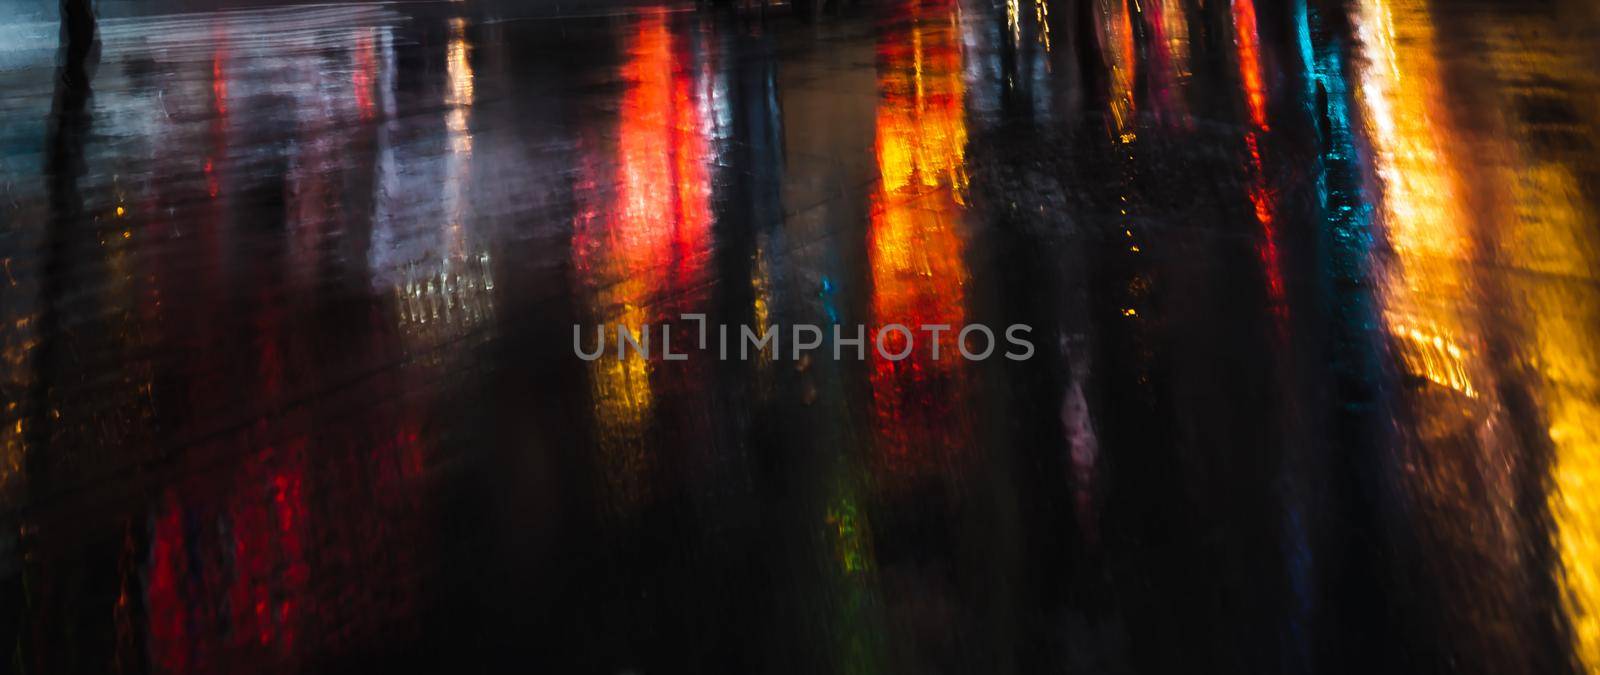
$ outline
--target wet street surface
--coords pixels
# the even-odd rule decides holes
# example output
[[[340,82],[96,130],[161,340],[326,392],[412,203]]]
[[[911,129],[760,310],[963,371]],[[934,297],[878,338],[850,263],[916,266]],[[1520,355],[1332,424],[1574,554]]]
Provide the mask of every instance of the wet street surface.
[[[50,2],[0,1],[0,386],[0,657],[15,672],[1134,673],[1600,673],[1600,15],[1592,1],[862,0],[814,8],[419,2],[261,6],[107,1],[99,7],[99,48],[74,61]],[[672,324],[674,339],[695,333],[686,312],[729,326],[1031,325],[1031,360],[781,356],[579,359],[573,326]]]

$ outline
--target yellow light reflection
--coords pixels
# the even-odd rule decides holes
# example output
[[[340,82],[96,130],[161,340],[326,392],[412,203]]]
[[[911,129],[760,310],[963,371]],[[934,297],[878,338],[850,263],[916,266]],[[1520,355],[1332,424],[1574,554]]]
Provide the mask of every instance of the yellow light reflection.
[[[1407,389],[1405,400],[1414,419],[1401,449],[1405,494],[1413,514],[1410,526],[1430,553],[1425,563],[1437,586],[1426,590],[1449,604],[1444,610],[1449,631],[1464,635],[1464,646],[1501,642],[1516,629],[1507,618],[1525,595],[1516,582],[1523,576],[1521,549],[1526,536],[1516,512],[1515,469],[1523,460],[1507,430],[1503,407],[1485,383],[1488,369],[1480,354],[1478,290],[1467,259],[1475,229],[1462,207],[1465,187],[1450,149],[1461,143],[1457,130],[1437,110],[1444,99],[1426,0],[1363,0],[1351,17],[1361,55],[1359,99],[1382,192],[1379,213],[1395,257],[1379,270],[1378,295],[1387,334],[1402,366],[1424,387]],[[1523,658],[1505,649],[1504,665]]]
[[[1496,257],[1511,270],[1505,283],[1512,299],[1527,310],[1512,313],[1521,329],[1522,365],[1538,376],[1533,395],[1543,414],[1553,452],[1552,487],[1547,503],[1554,522],[1563,607],[1572,630],[1575,652],[1588,673],[1600,673],[1600,335],[1600,300],[1594,288],[1600,280],[1600,233],[1593,204],[1583,191],[1581,175],[1594,175],[1596,163],[1590,151],[1600,140],[1592,92],[1600,90],[1600,78],[1584,56],[1591,46],[1557,24],[1562,19],[1536,12],[1496,18],[1477,27],[1483,58],[1495,68],[1498,118],[1490,134],[1505,142],[1503,161],[1495,163],[1494,183],[1507,188],[1507,203],[1497,215],[1505,224],[1494,247]]]
[[[1052,49],[1051,38],[1051,29],[1048,8],[1048,4],[1046,0],[1035,0],[1035,21],[1039,27],[1037,40],[1045,49],[1048,53]]]
[[[473,72],[468,59],[468,46],[465,39],[466,22],[464,18],[454,17],[449,22],[451,38],[447,48],[447,71],[449,87],[445,103],[454,106],[472,106],[474,93]]]
[[[1534,546],[1516,511],[1520,502],[1514,477],[1539,456],[1518,437],[1498,394],[1504,389],[1526,387],[1547,425],[1554,452],[1553,484],[1548,503],[1556,524],[1566,610],[1579,655],[1590,672],[1600,672],[1600,625],[1597,621],[1600,501],[1595,491],[1600,462],[1595,434],[1597,345],[1593,327],[1600,324],[1600,307],[1594,292],[1595,220],[1575,188],[1576,179],[1555,148],[1524,152],[1538,134],[1516,120],[1490,120],[1472,136],[1454,126],[1443,84],[1445,73],[1434,52],[1437,40],[1426,0],[1362,0],[1352,20],[1362,57],[1360,99],[1382,189],[1382,221],[1395,255],[1380,281],[1384,321],[1401,363],[1423,386],[1407,395],[1420,435],[1406,452],[1407,479],[1420,514],[1419,533],[1438,546],[1439,588],[1453,604],[1450,629],[1472,634],[1462,644],[1496,644],[1487,671],[1511,671],[1530,661],[1511,611],[1527,602],[1529,577],[1545,573],[1523,554]],[[1507,82],[1539,82],[1587,70],[1575,64],[1538,63],[1527,50],[1545,41],[1534,31],[1499,40],[1504,52],[1480,55]],[[1482,346],[1490,336],[1523,352],[1521,364],[1485,360]],[[1511,110],[1519,93],[1480,76],[1472,85],[1502,99],[1484,109]],[[1469,35],[1475,50],[1497,42]],[[1497,16],[1490,31],[1512,30]],[[1568,53],[1584,53],[1581,46],[1567,45]],[[1470,155],[1453,149],[1472,146]]]
[[[1439,68],[1431,52],[1432,38],[1428,15],[1420,0],[1397,0],[1403,19],[1397,23],[1388,0],[1363,1],[1353,21],[1366,64],[1361,68],[1361,101],[1373,144],[1375,169],[1383,185],[1383,224],[1397,258],[1383,287],[1384,316],[1402,359],[1412,374],[1471,396],[1481,389],[1472,383],[1481,377],[1472,362],[1476,341],[1469,330],[1470,280],[1464,268],[1470,244],[1460,178],[1443,146],[1452,131],[1436,122],[1433,107],[1441,97]],[[1437,348],[1435,340],[1450,347]]]
[[[910,45],[885,45],[880,50],[886,63],[879,79],[883,102],[877,113],[877,156],[885,194],[905,196],[916,193],[916,187],[945,188],[959,203],[967,186],[965,149],[967,137],[963,106],[964,85],[961,79],[959,46],[953,25],[929,27],[919,25],[911,28]]]
[[[1006,0],[1006,13],[1008,32],[1014,46],[1020,44],[1021,37],[1020,0]]]
[[[939,453],[960,444],[960,402],[963,390],[954,334],[964,323],[966,270],[962,257],[964,244],[958,229],[967,186],[965,152],[967,139],[961,45],[952,2],[938,4],[949,20],[937,14],[924,21],[922,11],[931,9],[929,2],[912,6],[913,21],[907,38],[886,38],[880,45],[880,99],[876,120],[878,161],[882,185],[876,197],[868,236],[868,249],[873,289],[871,303],[874,333],[884,325],[899,323],[917,331],[921,325],[948,324],[954,329],[940,338],[941,360],[932,360],[928,334],[916,334],[912,356],[903,361],[875,360],[871,377],[882,462],[890,475],[904,477],[939,464]],[[887,352],[898,353],[905,343],[892,335],[885,345]]]
[[[443,102],[448,108],[446,124],[451,152],[462,155],[470,154],[472,141],[467,122],[468,109],[474,102],[474,74],[468,58],[468,46],[465,36],[465,20],[458,17],[450,21],[451,36],[447,49],[447,74],[448,88]]]

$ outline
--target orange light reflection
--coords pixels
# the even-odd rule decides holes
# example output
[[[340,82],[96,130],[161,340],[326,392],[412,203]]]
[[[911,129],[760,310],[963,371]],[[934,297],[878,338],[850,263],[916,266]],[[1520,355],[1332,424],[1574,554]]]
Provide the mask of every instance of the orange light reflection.
[[[953,3],[925,3],[912,6],[913,20],[909,36],[901,39],[886,38],[879,46],[880,99],[877,115],[877,156],[882,184],[875,200],[867,239],[873,289],[871,303],[873,334],[888,324],[901,324],[915,331],[913,355],[899,362],[876,358],[870,375],[882,462],[890,475],[905,478],[938,465],[941,451],[960,446],[962,405],[965,385],[956,352],[955,332],[965,323],[965,287],[964,243],[958,231],[967,183],[965,156],[967,138],[961,46]],[[952,328],[940,338],[941,360],[933,360],[929,338],[920,325],[949,324]],[[906,345],[902,335],[891,333],[884,346],[888,353],[899,353]]]
[[[1234,0],[1232,7],[1236,45],[1239,57],[1241,74],[1252,121],[1259,129],[1268,130],[1266,103],[1266,91],[1263,76],[1255,6],[1253,0]]]

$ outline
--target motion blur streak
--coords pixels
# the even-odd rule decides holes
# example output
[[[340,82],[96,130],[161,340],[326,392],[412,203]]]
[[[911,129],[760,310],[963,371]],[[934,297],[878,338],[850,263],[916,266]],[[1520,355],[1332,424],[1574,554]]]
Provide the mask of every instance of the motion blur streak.
[[[1521,395],[1513,373],[1485,357],[1486,347],[1514,337],[1493,324],[1490,307],[1498,297],[1556,293],[1528,315],[1528,365],[1548,383],[1528,393],[1544,410],[1555,451],[1555,492],[1550,495],[1566,588],[1562,596],[1580,655],[1594,667],[1594,490],[1581,487],[1595,476],[1593,428],[1570,421],[1592,410],[1593,385],[1565,377],[1575,362],[1593,362],[1593,335],[1570,329],[1595,313],[1585,294],[1564,300],[1561,280],[1529,281],[1525,273],[1473,274],[1470,265],[1503,256],[1502,262],[1540,274],[1584,274],[1595,250],[1557,164],[1527,165],[1493,133],[1463,129],[1460,119],[1441,114],[1448,77],[1434,55],[1435,36],[1426,4],[1413,0],[1367,0],[1355,14],[1356,37],[1367,63],[1360,70],[1362,101],[1383,190],[1382,221],[1395,254],[1383,286],[1384,318],[1405,372],[1429,384],[1408,398],[1420,424],[1410,433],[1402,464],[1430,544],[1465,554],[1483,564],[1462,567],[1450,557],[1435,559],[1427,566],[1457,581],[1436,587],[1443,600],[1462,609],[1442,622],[1451,633],[1477,635],[1506,647],[1459,656],[1483,660],[1489,671],[1519,672],[1547,658],[1536,645],[1538,610],[1523,604],[1547,579],[1539,525],[1519,509],[1528,474],[1541,471],[1539,440],[1521,432],[1503,397]],[[1466,162],[1455,150],[1475,142],[1486,166]],[[1541,251],[1564,250],[1577,257],[1558,270]],[[1501,181],[1513,185],[1509,210],[1492,184]],[[1494,163],[1508,161],[1504,176],[1492,180]]]
[[[573,253],[580,284],[591,293],[586,301],[594,318],[586,324],[624,325],[637,336],[643,326],[671,316],[677,294],[702,283],[710,235],[710,185],[707,163],[711,158],[687,47],[677,44],[665,13],[652,11],[639,19],[627,46],[622,74],[627,86],[621,98],[614,160],[591,146],[577,190],[581,205],[575,225]],[[647,500],[656,458],[648,452],[646,436],[656,402],[650,362],[631,348],[624,357],[591,361],[592,395],[606,482],[618,508],[626,512]],[[659,357],[660,332],[652,341],[653,358]],[[614,347],[617,334],[611,329],[606,333]],[[603,173],[612,161],[614,174]]]
[[[119,672],[1116,673],[1600,675],[1600,52],[1594,0],[642,0],[488,0],[334,3],[293,0],[0,0],[0,668],[38,674]],[[717,326],[881,327],[949,324],[898,362],[826,343],[801,359],[718,359]],[[961,325],[1031,325],[1032,359],[970,361],[955,354]],[[57,12],[91,3],[100,15],[97,55]],[[575,359],[571,327],[605,324],[606,359]],[[615,357],[617,326],[651,327],[649,356]],[[700,352],[688,314],[705,315],[712,349]],[[662,359],[664,326],[683,361]]]
[[[961,50],[953,2],[912,3],[909,40],[886,41],[879,46],[879,86],[882,97],[877,110],[877,160],[883,188],[875,197],[867,238],[872,282],[872,336],[889,324],[901,324],[915,331],[912,356],[900,362],[875,357],[871,380],[884,464],[891,476],[903,479],[944,466],[946,452],[964,446],[962,430],[952,425],[962,418],[952,412],[963,404],[965,376],[956,352],[955,333],[965,322],[965,270],[960,229],[967,177],[964,155],[967,144]],[[920,332],[920,325],[950,325],[953,330],[940,336],[941,359],[933,360],[928,334]],[[901,333],[890,332],[882,351],[896,355],[908,346]]]
[[[1126,133],[1133,125],[1133,116],[1136,106],[1135,86],[1137,82],[1138,68],[1137,61],[1138,55],[1129,3],[1133,0],[1094,0],[1096,37],[1109,67],[1110,93],[1110,111],[1114,129],[1119,133]]]
[[[1490,214],[1502,225],[1493,255],[1507,265],[1506,292],[1538,310],[1519,314],[1519,360],[1537,377],[1530,393],[1540,407],[1554,453],[1549,504],[1560,561],[1561,599],[1574,637],[1576,652],[1589,673],[1600,673],[1600,424],[1600,336],[1600,301],[1581,287],[1600,283],[1600,232],[1592,194],[1585,196],[1581,182],[1598,169],[1592,149],[1600,146],[1593,103],[1572,92],[1596,92],[1600,79],[1585,58],[1582,42],[1561,29],[1557,16],[1539,13],[1509,16],[1483,26],[1475,37],[1485,46],[1483,58],[1499,66],[1485,75],[1497,97],[1486,133],[1504,144],[1490,164],[1490,181],[1502,189]]]
[[[1235,43],[1237,48],[1242,79],[1252,122],[1264,131],[1268,128],[1266,104],[1266,90],[1262,69],[1260,41],[1254,0],[1232,0],[1232,11]]]
[[[1191,123],[1187,102],[1189,82],[1192,76],[1190,62],[1190,35],[1185,6],[1182,0],[1153,0],[1149,5],[1150,47],[1149,70],[1152,109],[1162,116],[1167,123],[1186,128]]]

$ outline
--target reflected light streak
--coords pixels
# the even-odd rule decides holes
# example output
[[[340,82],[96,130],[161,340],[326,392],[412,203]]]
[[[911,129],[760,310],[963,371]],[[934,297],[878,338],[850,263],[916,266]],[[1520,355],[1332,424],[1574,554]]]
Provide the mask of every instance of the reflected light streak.
[[[221,43],[214,53],[211,66],[213,102],[216,111],[219,116],[226,116],[228,112],[227,104],[228,98],[228,87],[224,65],[226,53],[225,43]]]
[[[1135,75],[1138,56],[1128,2],[1123,0],[1097,0],[1096,36],[1104,59],[1110,70],[1108,110],[1111,138],[1118,155],[1121,173],[1118,215],[1130,258],[1140,256],[1145,250],[1133,233],[1135,225],[1130,211],[1133,207],[1131,191],[1137,179],[1135,152],[1138,134],[1134,128],[1135,90]],[[1128,282],[1120,299],[1122,317],[1134,322],[1141,322],[1139,310],[1150,291],[1149,278],[1136,273]]]
[[[1168,123],[1187,124],[1189,120],[1185,91],[1190,75],[1190,40],[1188,22],[1183,0],[1149,0],[1152,11],[1149,22],[1151,36],[1150,51],[1150,69],[1152,108],[1164,117]]]
[[[147,655],[153,670],[176,673],[295,671],[329,653],[347,653],[410,638],[416,622],[416,579],[423,574],[420,531],[426,468],[425,450],[412,409],[357,420],[354,426],[318,421],[318,436],[291,435],[285,443],[242,453],[237,467],[221,474],[209,472],[178,481],[153,500],[148,517],[149,542],[137,574],[142,583]]]
[[[376,46],[374,36],[375,30],[369,28],[358,33],[355,42],[355,62],[352,71],[352,86],[361,119],[370,120],[374,115],[374,77],[377,71]]]
[[[469,45],[465,35],[466,24],[464,19],[457,17],[450,21],[451,38],[447,46],[447,76],[448,88],[443,102],[446,107],[446,132],[448,152],[445,162],[445,173],[441,201],[444,207],[446,248],[438,276],[441,287],[452,277],[461,276],[450,268],[458,261],[464,263],[470,258],[464,229],[473,147],[469,116],[474,97],[474,75],[469,58]],[[428,276],[430,286],[433,274]]]
[[[1034,0],[1035,8],[1035,20],[1039,27],[1037,39],[1047,52],[1051,51],[1052,46],[1051,41],[1051,28],[1050,24],[1047,0]]]
[[[1115,133],[1128,133],[1135,108],[1134,87],[1136,81],[1137,55],[1129,4],[1133,0],[1095,0],[1098,15],[1095,27],[1097,38],[1109,69],[1110,109]]]
[[[225,504],[219,509],[198,509],[187,503],[174,488],[167,491],[152,519],[144,603],[148,617],[150,660],[161,670],[174,673],[209,672],[244,659],[258,663],[290,664],[295,655],[309,603],[310,571],[307,549],[304,440],[300,440],[281,450],[269,448],[247,459]]]
[[[582,284],[590,289],[586,299],[596,323],[606,324],[614,348],[617,323],[635,330],[669,315],[670,307],[661,304],[674,293],[702,282],[710,243],[710,128],[695,97],[696,85],[687,54],[676,47],[664,13],[643,16],[629,42],[622,75],[627,84],[623,94],[613,179],[602,181],[604,157],[592,156],[577,189],[580,206],[573,241],[576,271]],[[656,403],[650,363],[631,350],[622,359],[609,356],[590,362],[592,392],[605,481],[616,498],[615,506],[626,508],[646,500],[653,461],[646,448],[645,432]],[[615,200],[603,204],[602,183],[615,186]]]
[[[1402,400],[1409,417],[1398,459],[1409,530],[1431,554],[1420,563],[1431,580],[1426,590],[1440,601],[1441,630],[1463,638],[1451,651],[1455,658],[1493,658],[1486,671],[1511,671],[1530,658],[1521,627],[1510,618],[1527,603],[1527,533],[1518,509],[1520,491],[1516,479],[1529,459],[1514,433],[1482,353],[1486,318],[1478,313],[1483,301],[1471,263],[1479,221],[1463,207],[1468,192],[1458,159],[1449,149],[1465,144],[1450,117],[1439,112],[1446,99],[1427,0],[1361,0],[1351,19],[1359,54],[1359,100],[1382,196],[1378,212],[1394,257],[1375,266],[1383,324],[1401,366],[1413,379]],[[1493,653],[1476,650],[1477,645],[1499,645]]]
[[[1245,135],[1250,159],[1250,183],[1248,194],[1256,218],[1261,227],[1263,241],[1258,250],[1266,276],[1269,300],[1274,311],[1280,318],[1279,327],[1281,331],[1286,325],[1281,321],[1287,313],[1286,291],[1277,242],[1277,234],[1274,218],[1276,196],[1268,185],[1259,146],[1258,131],[1250,131]]]
[[[488,251],[471,251],[466,226],[473,148],[469,114],[474,101],[474,73],[469,60],[471,48],[466,37],[466,21],[458,17],[450,20],[450,39],[446,47],[445,133],[446,143],[438,204],[442,207],[441,240],[443,249],[435,256],[432,251],[409,263],[403,276],[392,284],[399,324],[404,335],[422,345],[458,337],[489,319],[494,314],[492,260]]]
[[[1021,33],[1020,0],[1006,0],[1006,14],[1008,31],[1012,42],[1013,47],[1018,46],[1021,41]]]
[[[948,357],[957,350],[954,333],[965,323],[965,266],[962,259],[964,244],[958,230],[967,184],[965,149],[967,140],[961,48],[952,6],[940,5],[950,13],[950,21],[913,19],[909,39],[884,38],[879,50],[880,98],[876,120],[878,165],[883,184],[875,199],[868,235],[868,255],[873,286],[871,305],[873,335],[881,327],[895,322],[917,330],[920,325],[949,324],[954,329],[940,337],[942,360],[932,360],[926,332],[915,336],[915,351],[901,362],[875,358],[870,376],[883,463],[891,474],[904,477],[938,463],[940,451],[960,446],[964,381],[958,360]],[[884,342],[890,353],[902,350],[905,342],[897,333]],[[914,5],[912,11],[919,12],[928,5]]]
[[[1260,135],[1269,130],[1266,109],[1266,92],[1263,78],[1254,0],[1235,0],[1232,4],[1236,48],[1247,105],[1254,128],[1246,134],[1250,174],[1248,196],[1261,229],[1262,243],[1257,249],[1266,277],[1269,302],[1278,319],[1279,332],[1286,330],[1287,301],[1285,285],[1277,242],[1278,238],[1275,224],[1276,196],[1268,183],[1260,147]]]
[[[913,195],[921,193],[917,188],[943,188],[960,203],[968,183],[965,152],[967,137],[963,106],[965,90],[961,77],[961,57],[954,26],[912,26],[909,45],[887,44],[879,47],[884,69],[879,79],[882,100],[876,116],[876,150],[884,194]]]
[[[1431,106],[1440,97],[1438,67],[1426,46],[1433,42],[1426,16],[1410,18],[1403,26],[1418,34],[1399,40],[1391,10],[1384,0],[1367,0],[1354,17],[1357,38],[1367,62],[1360,69],[1362,102],[1373,145],[1375,168],[1383,187],[1382,209],[1387,233],[1398,259],[1385,286],[1385,318],[1411,373],[1472,397],[1481,389],[1473,383],[1479,376],[1466,360],[1471,349],[1460,307],[1467,281],[1461,262],[1470,247],[1462,225],[1469,220],[1460,207],[1462,195],[1453,165],[1443,153]],[[1405,0],[1417,14],[1424,11],[1417,0]],[[1435,339],[1452,347],[1434,349]],[[1397,43],[1410,45],[1397,53]]]
[[[1526,367],[1538,375],[1534,396],[1542,411],[1554,457],[1547,506],[1553,519],[1562,607],[1571,628],[1575,652],[1587,673],[1600,673],[1600,339],[1595,332],[1600,323],[1600,302],[1594,289],[1600,278],[1600,232],[1595,231],[1596,214],[1580,177],[1595,174],[1595,160],[1589,150],[1599,143],[1596,115],[1577,112],[1594,108],[1577,92],[1595,92],[1598,79],[1583,56],[1588,45],[1552,24],[1556,19],[1537,13],[1503,18],[1482,28],[1485,59],[1494,65],[1500,83],[1497,110],[1503,111],[1510,161],[1498,167],[1497,184],[1509,187],[1509,214],[1496,254],[1518,272],[1509,280],[1528,310],[1514,313],[1522,325]],[[1526,112],[1534,107],[1544,114]]]
[[[448,88],[444,101],[449,110],[446,121],[450,147],[453,153],[464,155],[471,152],[471,136],[468,130],[467,116],[468,110],[473,104],[474,89],[473,82],[474,74],[468,58],[468,45],[465,38],[465,20],[458,17],[451,20],[451,38],[447,48],[447,68]]]
[[[216,200],[220,192],[220,182],[217,173],[216,163],[218,159],[226,156],[224,146],[226,139],[228,108],[228,88],[226,76],[225,64],[228,54],[226,34],[219,32],[216,36],[217,46],[213,52],[211,70],[212,105],[215,113],[210,123],[210,133],[213,143],[203,165],[209,197]]]
[[[1253,0],[1233,0],[1232,12],[1235,31],[1235,42],[1237,47],[1242,80],[1252,121],[1262,131],[1269,130],[1266,107],[1266,92],[1263,75],[1255,6]]]

